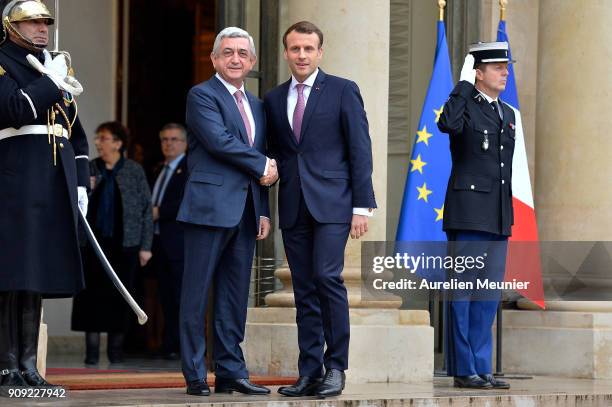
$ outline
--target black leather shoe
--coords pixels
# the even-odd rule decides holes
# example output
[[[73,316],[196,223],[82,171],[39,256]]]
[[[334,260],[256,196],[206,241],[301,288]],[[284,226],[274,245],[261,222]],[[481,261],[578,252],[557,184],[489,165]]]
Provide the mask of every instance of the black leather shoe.
[[[345,374],[343,371],[335,369],[328,369],[321,383],[315,391],[315,395],[322,398],[328,397],[337,396],[341,394],[344,388],[345,384]]]
[[[266,387],[251,383],[248,378],[230,379],[220,378],[216,378],[215,387],[215,393],[231,393],[235,391],[241,393],[251,395],[265,395],[270,393],[270,389],[266,388]]]
[[[487,382],[477,375],[472,375],[468,376],[454,376],[454,387],[462,388],[485,389],[490,389],[493,387],[491,383]]]
[[[0,371],[0,386],[13,387],[29,387],[28,383],[24,379],[20,371],[16,369],[11,370],[4,370]]]
[[[485,381],[491,384],[494,389],[510,389],[510,384],[501,380],[496,379],[492,374],[487,374],[485,375],[479,375],[479,377],[483,379]]]
[[[210,389],[206,381],[207,380],[196,380],[188,383],[186,393],[190,395],[205,396],[210,396]]]
[[[294,385],[281,387],[277,391],[282,395],[290,397],[294,397],[313,396],[318,387],[321,383],[321,378],[314,378],[306,376],[300,376]]]
[[[32,369],[34,370],[30,370],[22,372],[22,375],[27,384],[33,387],[58,387],[50,383],[45,380],[36,369]]]
[[[10,370],[4,370],[0,371],[0,397],[9,397],[8,389],[18,387],[29,387],[27,382],[24,379],[19,370],[15,369]]]

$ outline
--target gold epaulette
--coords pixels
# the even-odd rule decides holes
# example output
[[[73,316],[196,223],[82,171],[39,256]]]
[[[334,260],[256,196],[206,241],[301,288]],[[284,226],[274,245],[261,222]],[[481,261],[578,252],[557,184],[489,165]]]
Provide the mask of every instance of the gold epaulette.
[[[2,66],[0,66],[0,76],[3,76],[6,72]]]

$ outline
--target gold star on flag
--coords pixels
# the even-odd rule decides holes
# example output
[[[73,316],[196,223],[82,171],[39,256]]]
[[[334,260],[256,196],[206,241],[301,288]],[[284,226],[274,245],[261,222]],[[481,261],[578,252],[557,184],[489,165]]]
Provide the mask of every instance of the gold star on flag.
[[[427,131],[426,124],[421,131],[417,131],[418,138],[416,143],[423,142],[427,145],[428,145],[428,139],[432,137],[434,135],[432,134],[427,132]]]
[[[443,107],[445,107],[442,105],[439,110],[433,109],[433,110],[436,115],[435,122],[437,123],[439,120],[440,116],[443,111]]]
[[[432,191],[427,189],[427,188],[425,181],[421,187],[417,187],[418,192],[419,190],[419,195],[417,199],[418,200],[422,199],[426,202],[428,202],[428,197],[432,192]]]
[[[438,209],[439,208],[434,208],[434,209],[437,214],[437,216],[435,220],[436,222],[441,220],[443,219],[444,205],[442,205],[442,207]]]
[[[427,163],[422,161],[421,159],[421,155],[419,154],[415,160],[410,160],[412,165],[412,167],[411,172],[418,171],[422,174],[423,174],[423,165],[424,167]]]

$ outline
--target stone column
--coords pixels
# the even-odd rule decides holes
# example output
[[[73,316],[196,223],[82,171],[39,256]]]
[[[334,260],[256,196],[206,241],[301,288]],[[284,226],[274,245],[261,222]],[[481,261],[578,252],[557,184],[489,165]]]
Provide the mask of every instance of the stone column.
[[[611,162],[612,140],[608,133],[610,113],[609,96],[612,92],[612,82],[608,62],[612,54],[611,33],[612,3],[599,1],[539,0],[537,93],[535,161],[535,203],[541,241],[586,241],[609,240],[612,220],[609,204],[612,199]],[[612,341],[612,301],[546,301],[547,311],[509,311],[504,322],[504,355],[506,369],[523,373],[592,378],[612,378],[612,362],[609,355],[609,345]],[[594,298],[599,288],[609,281],[609,270],[590,270],[602,276],[586,282],[581,298]],[[584,248],[577,247],[571,257],[565,253],[559,257],[569,269]],[[550,288],[560,277],[545,278],[545,288]],[[534,309],[527,301],[521,301],[519,307]]]
[[[326,72],[353,80],[359,85],[368,116],[374,161],[374,187],[378,208],[371,219],[367,240],[382,241],[386,240],[387,136],[389,88],[389,46],[390,6],[387,0],[314,0],[306,2],[299,0],[282,1],[280,34],[297,21],[310,20],[324,32],[324,54],[321,68]],[[344,277],[349,293],[349,304],[351,308],[351,347],[347,380],[354,382],[402,382],[431,380],[433,369],[433,330],[429,325],[428,311],[400,311],[401,299],[395,297],[389,301],[366,302],[361,299],[361,241],[349,241],[346,251]],[[276,276],[285,284],[283,290],[265,297],[268,308],[254,308],[249,310],[245,347],[250,371],[267,374],[297,375],[297,335],[293,294],[288,266],[277,270]],[[289,76],[288,70],[283,67],[280,80],[285,81]],[[282,67],[286,66],[281,57]]]
[[[612,91],[612,81],[606,61],[612,54],[612,46],[607,39],[612,33],[612,28],[607,23],[612,16],[612,3],[592,1],[577,2],[569,0],[540,0],[539,17],[539,49],[537,99],[537,118],[535,202],[541,241],[604,241],[609,239],[612,228],[612,212],[608,210],[612,195],[612,162],[610,158],[612,142],[606,129],[609,125],[609,104],[605,102]],[[575,301],[564,303],[549,301],[546,307],[550,310],[612,311],[612,302],[591,303]],[[601,284],[593,284],[588,289],[594,290]],[[602,283],[609,279],[602,275]]]

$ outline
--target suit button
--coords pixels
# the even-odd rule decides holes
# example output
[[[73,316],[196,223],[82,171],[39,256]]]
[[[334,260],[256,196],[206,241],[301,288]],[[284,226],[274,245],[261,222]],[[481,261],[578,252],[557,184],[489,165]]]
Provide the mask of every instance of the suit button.
[[[488,130],[485,129],[484,132],[484,134],[488,134]]]
[[[503,144],[501,147],[500,145],[500,150],[503,150],[504,149]]]
[[[470,189],[473,190],[475,189],[475,185],[470,185]]]
[[[504,163],[503,162],[500,164],[502,168],[504,167]]]
[[[64,148],[64,144],[63,143],[59,143],[59,147],[63,149]]]
[[[503,131],[505,130],[501,129],[501,133],[505,132]]]
[[[502,179],[501,182],[503,184],[505,184],[505,180]]]

